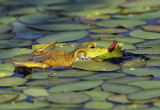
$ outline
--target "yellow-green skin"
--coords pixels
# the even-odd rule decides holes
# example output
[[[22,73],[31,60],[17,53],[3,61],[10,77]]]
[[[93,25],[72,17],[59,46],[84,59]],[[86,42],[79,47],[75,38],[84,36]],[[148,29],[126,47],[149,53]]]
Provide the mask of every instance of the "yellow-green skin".
[[[85,60],[89,58],[95,58],[101,55],[108,53],[108,49],[107,48],[97,47],[97,44],[94,42],[92,41],[87,44],[89,45],[86,45],[78,46],[75,50],[71,51],[62,51],[48,50],[48,51],[43,49],[45,49],[51,45],[55,45],[56,42],[50,43],[52,44],[47,44],[47,46],[43,47],[42,48],[37,50],[32,53],[34,57],[30,60],[32,61],[24,62],[14,62],[16,65],[21,66],[34,67],[36,64],[36,62],[38,66],[35,67],[41,66],[39,67],[42,68],[52,67],[52,68],[60,66],[68,67],[71,66],[74,61],[78,59],[83,59]]]

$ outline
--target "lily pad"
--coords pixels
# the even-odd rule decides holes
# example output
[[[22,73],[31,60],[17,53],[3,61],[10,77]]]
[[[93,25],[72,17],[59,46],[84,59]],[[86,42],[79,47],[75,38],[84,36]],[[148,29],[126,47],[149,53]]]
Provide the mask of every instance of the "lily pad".
[[[25,100],[29,97],[28,96],[22,93],[18,92],[12,92],[18,94],[20,96],[18,97],[13,101],[17,102]]]
[[[108,97],[112,95],[113,95],[113,93],[101,91],[97,91],[93,90],[91,91],[85,91],[84,93],[90,96],[93,101],[105,101],[107,97]]]
[[[50,95],[49,94],[46,89],[40,88],[27,88],[29,89],[25,89],[23,92],[24,94],[29,95],[35,97],[46,96]]]
[[[90,32],[97,33],[109,33],[107,34],[112,33],[116,33],[127,32],[128,30],[129,29],[119,28],[99,28],[95,29],[91,29]]]
[[[159,97],[160,97],[160,89],[147,89],[149,90],[144,90],[133,93],[128,95],[128,99],[131,100],[145,100],[154,98]]]
[[[16,99],[19,95],[20,94],[12,93],[3,93],[5,94],[0,94],[0,104],[10,102]]]
[[[114,105],[112,103],[103,101],[91,101],[87,103],[83,106],[86,108],[91,109],[111,109]]]
[[[116,35],[110,34],[93,34],[89,36],[94,39],[99,39],[97,40],[102,39],[114,37],[124,37],[124,36],[120,34]]]
[[[10,110],[14,110],[12,109],[16,110],[20,110],[33,109],[37,109],[47,107],[50,105],[48,103],[40,102],[34,103],[22,102],[18,102],[20,103],[11,104],[13,103],[1,104],[0,105],[0,109],[3,110],[5,109]]]
[[[0,23],[3,24],[8,24],[15,21],[16,19],[16,17],[10,16],[1,16],[0,19]]]
[[[160,107],[159,103],[160,105],[160,101],[157,101],[153,103],[155,105],[153,106]],[[157,108],[157,110],[158,110],[158,109]]]
[[[56,71],[50,74],[50,76],[59,77],[76,77],[85,76],[93,74],[97,73],[96,72],[90,71],[86,71],[74,69],[68,69],[70,70]]]
[[[160,24],[154,24],[150,25],[146,25],[142,26],[142,29],[146,31],[156,32],[160,32]]]
[[[149,80],[153,77],[150,76],[146,76],[148,77],[126,77],[115,79],[105,81],[104,83],[113,83],[124,84],[132,82],[141,81]]]
[[[146,64],[147,67],[152,66],[160,66],[160,59],[151,59],[153,60],[148,60]]]
[[[0,81],[0,86],[10,86],[23,85],[26,81],[26,79],[18,77],[7,77],[5,78],[1,78]]]
[[[32,52],[33,50],[25,48],[13,48],[11,49],[4,49],[0,50],[1,55],[0,58],[0,59],[4,59],[12,57],[23,54],[28,54]]]
[[[61,85],[62,84],[74,82],[80,80],[77,78],[48,78],[50,79],[38,80],[30,81],[26,83],[26,85],[35,86],[42,86],[45,85],[43,86],[52,85]]]
[[[160,37],[160,33],[151,32],[147,32],[142,30],[134,30],[129,33],[129,34],[134,37],[146,39],[159,39]]]
[[[0,24],[0,34],[5,33],[13,29],[12,28],[12,27],[8,25],[6,25]],[[0,37],[1,39],[1,35]],[[2,36],[3,36],[3,35],[2,34]]]
[[[14,34],[0,34],[0,40],[9,39],[14,37],[16,35]],[[3,29],[5,27],[4,25]],[[0,28],[1,28],[1,27],[0,26]],[[2,30],[1,29],[1,31],[2,31]],[[1,32],[0,31],[0,33],[1,33]]]
[[[13,72],[15,69],[15,65],[14,67],[13,63],[2,63],[4,64],[0,64],[0,71],[4,71]]]
[[[120,95],[113,95],[108,97],[107,100],[118,103],[122,103],[127,104],[125,103],[130,103],[132,102],[128,100],[126,95],[122,94],[118,94]]]
[[[81,30],[89,29],[92,27],[90,26],[78,23],[55,23],[53,24],[48,24],[34,25],[28,25],[28,27],[41,30],[58,31],[66,31]]]
[[[86,80],[92,80],[105,79],[113,79],[123,77],[127,74],[121,73],[116,73],[112,72],[114,73],[101,73],[87,76],[81,77],[81,79]]]
[[[80,61],[75,61],[72,66],[75,68],[86,70],[95,71],[113,71],[121,69],[120,68],[120,66],[115,64],[113,64],[109,62],[103,62],[105,61],[98,62],[91,60],[84,60],[86,61],[82,60],[78,60]]]
[[[23,61],[21,62],[26,61],[27,61],[33,58],[33,55],[29,54],[21,54],[23,55],[19,55],[9,58],[8,58],[3,61],[8,62],[18,62],[21,61],[19,62]]]
[[[0,88],[0,94],[7,93],[13,92],[12,91],[12,90],[8,88]]]
[[[86,31],[72,31],[70,32],[61,32],[54,34],[49,35],[41,37],[36,40],[37,43],[42,43],[46,44],[49,43],[56,41],[60,42],[64,42],[78,40],[82,38],[83,38],[88,35],[88,32]]]
[[[127,19],[123,20],[123,19],[118,20],[116,19],[111,19],[113,20],[109,20],[101,21],[97,22],[98,27],[99,26],[108,27],[116,27],[121,26],[127,28],[131,28],[137,26],[143,25],[146,24],[146,21],[142,20],[137,20]]]
[[[47,100],[55,103],[72,104],[76,104],[85,102],[89,100],[90,98],[90,97],[84,94],[77,93],[71,92],[67,92],[65,93],[61,93],[49,94],[51,95],[47,96]]]
[[[102,87],[104,91],[116,93],[124,94],[128,94],[133,93],[139,91],[143,90],[142,89],[142,88],[134,86],[131,86],[123,84],[111,84],[107,83],[109,84],[103,84]]]
[[[160,69],[156,68],[122,68],[122,71],[125,73],[134,75],[139,76],[146,76],[151,75],[155,77],[160,77],[159,70],[160,72]]]
[[[44,71],[40,72],[33,72],[33,73],[26,76],[25,78],[30,79],[47,79],[50,73],[52,73],[52,71]]]
[[[154,48],[149,48],[139,49],[129,50],[127,51],[135,54],[160,54],[160,48],[158,47],[152,47]]]
[[[13,75],[14,73],[15,72],[7,71],[0,70],[0,78]]]
[[[118,105],[113,108],[115,110],[135,110],[133,109],[140,110],[159,110],[154,107],[148,108],[150,107],[146,104],[127,104],[125,105]]]
[[[156,40],[152,40],[140,43],[139,43],[135,46],[140,47],[160,47],[160,39]]]
[[[69,83],[65,84],[52,87],[47,91],[52,92],[61,92],[66,91],[64,92],[72,91],[76,91],[90,89],[98,86],[104,82],[100,80],[98,80],[94,81],[94,80],[90,81],[79,81],[71,83]]]
[[[128,83],[128,85],[132,85],[140,87],[146,89],[157,89],[155,88],[159,89],[160,87],[160,81],[156,80],[150,80],[148,81],[141,81]]]

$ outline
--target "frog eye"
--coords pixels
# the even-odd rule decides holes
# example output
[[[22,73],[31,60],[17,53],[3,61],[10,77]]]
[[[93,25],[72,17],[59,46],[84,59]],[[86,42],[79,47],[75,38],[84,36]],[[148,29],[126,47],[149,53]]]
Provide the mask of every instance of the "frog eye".
[[[93,49],[95,48],[95,47],[94,45],[89,48]]]

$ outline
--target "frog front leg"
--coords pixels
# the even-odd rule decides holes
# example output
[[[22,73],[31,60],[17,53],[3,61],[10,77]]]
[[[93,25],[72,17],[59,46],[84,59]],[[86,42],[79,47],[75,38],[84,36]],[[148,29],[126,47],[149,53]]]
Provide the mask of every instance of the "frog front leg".
[[[44,63],[35,62],[31,61],[27,61],[25,62],[13,62],[15,66],[19,67],[23,67],[34,68],[43,68],[44,69],[49,67],[49,65]]]

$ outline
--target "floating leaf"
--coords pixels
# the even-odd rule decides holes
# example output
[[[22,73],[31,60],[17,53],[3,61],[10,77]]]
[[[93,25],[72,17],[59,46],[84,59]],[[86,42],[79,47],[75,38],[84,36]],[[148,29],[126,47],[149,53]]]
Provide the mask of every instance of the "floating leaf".
[[[13,101],[17,102],[25,100],[29,97],[28,96],[22,93],[18,92],[12,92],[18,94],[20,96],[18,97]]]
[[[139,38],[148,39],[159,39],[160,37],[160,33],[151,32],[147,32],[142,30],[134,30],[129,33],[130,35],[131,36]]]
[[[123,77],[127,74],[121,73],[116,73],[112,72],[114,73],[103,73],[91,75],[83,77],[81,77],[81,79],[86,80],[91,80],[104,79],[113,79]]]
[[[0,19],[0,23],[3,24],[8,24],[15,21],[17,19],[15,17],[11,16],[1,16]]]
[[[116,27],[121,26],[127,28],[131,28],[137,26],[138,26],[146,24],[146,21],[142,20],[138,20],[126,19],[125,20],[121,19],[120,20],[116,19],[111,19],[113,20],[109,20],[101,21],[97,22],[98,27],[99,26],[108,27]]]
[[[54,34],[49,35],[42,37],[39,38],[35,41],[38,43],[44,43],[45,44],[50,43],[56,41],[60,42],[64,42],[76,40],[83,38],[88,35],[88,32],[86,31],[72,31],[70,32],[61,32]]]
[[[111,109],[114,105],[113,104],[109,102],[104,102],[106,101],[102,102],[104,101],[91,101],[87,103],[83,106],[86,108],[91,109]]]
[[[4,25],[0,24],[0,34],[5,33],[13,29],[12,28],[12,27],[8,25]],[[4,35],[0,35],[0,39],[1,37],[2,36]]]
[[[110,34],[93,34],[89,36],[94,39],[99,39],[97,40],[102,39],[114,37],[124,37],[124,36],[120,34],[116,35]]]
[[[77,78],[48,78],[50,79],[38,80],[30,81],[26,83],[26,85],[35,86],[45,85],[43,86],[51,85],[58,85],[68,83],[74,82],[80,80]]]
[[[127,51],[135,54],[160,54],[160,48],[159,47],[155,47],[153,48],[149,48],[139,49],[129,50]]]
[[[121,84],[111,84],[107,83],[109,84],[103,84],[102,87],[104,91],[116,93],[124,94],[128,94],[136,92],[142,90],[140,87],[132,86]]]
[[[142,26],[142,29],[146,31],[156,32],[160,32],[160,25],[158,24],[153,24],[151,25],[146,25]]]
[[[0,94],[7,93],[13,92],[12,91],[12,90],[8,88],[0,88]]]
[[[7,77],[5,78],[1,78],[0,81],[0,86],[10,86],[23,85],[26,81],[26,79],[18,77]],[[1,108],[1,107],[0,106],[0,108]]]
[[[71,91],[76,91],[90,89],[98,86],[104,82],[100,80],[98,80],[94,81],[94,80],[90,81],[78,81],[73,83],[69,83],[65,84],[52,87],[47,91],[52,92],[61,92],[66,91],[64,92]]]
[[[76,104],[85,102],[89,100],[91,98],[88,96],[83,94],[71,92],[66,93],[68,92],[64,93],[60,93],[50,94],[51,95],[47,96],[47,100],[55,103],[71,104]]]
[[[13,38],[15,36],[15,34],[0,34],[0,40],[2,40],[2,39],[4,40],[4,39],[10,39]],[[0,31],[2,31],[0,26]],[[5,28],[5,26],[3,28]],[[0,33],[1,33],[1,32]]]
[[[129,29],[119,28],[98,28],[96,29],[91,29],[90,32],[97,33],[116,33],[127,32],[128,30]]]
[[[0,78],[13,75],[14,73],[15,72],[7,71],[0,70]]]
[[[107,97],[111,96],[112,94],[113,96],[113,93],[101,91],[97,91],[91,90],[93,91],[85,91],[84,93],[90,96],[93,101],[105,101]]]
[[[159,103],[160,105],[160,101],[157,101],[153,103],[155,105],[153,106],[160,107]],[[159,109],[158,107],[157,110]]]
[[[5,110],[3,109],[11,110],[15,109],[16,110],[22,110],[31,109],[35,109],[47,107],[50,105],[48,103],[40,102],[34,103],[22,102],[18,102],[20,103],[11,104],[13,103],[1,104],[0,105],[0,110]]]
[[[149,90],[144,90],[133,93],[128,95],[128,99],[131,100],[146,100],[158,97],[160,96],[160,89],[147,89]]]
[[[15,65],[14,67],[13,63],[2,63],[4,64],[0,64],[0,71],[6,71],[13,72],[15,69]]]
[[[84,60],[86,61],[82,60],[78,60],[80,61],[75,61],[72,66],[75,68],[86,70],[95,71],[113,71],[121,69],[120,68],[120,66],[115,64],[113,64],[109,62],[103,62],[105,61],[98,62],[91,60]]]
[[[51,71],[43,71],[41,72],[35,72],[26,76],[25,78],[30,79],[45,79],[49,77],[47,76],[51,73],[53,72]]]
[[[160,81],[156,80],[150,80],[148,81],[141,81],[128,83],[128,85],[131,85],[140,87],[146,89],[153,89],[160,88]]]
[[[33,50],[25,48],[13,48],[11,49],[6,49],[0,50],[0,54],[1,53],[0,59],[4,59],[16,56],[22,54],[28,54],[32,52]]]
[[[142,58],[135,58],[130,60],[129,60],[122,64],[123,67],[134,67],[132,68],[139,67],[145,67],[146,63],[146,61]]]
[[[160,47],[160,39],[156,40],[152,40],[140,43],[139,43],[135,46],[140,47]]]
[[[160,59],[151,59],[153,60],[148,60],[146,64],[147,67],[152,66],[160,66]]]
[[[78,23],[55,23],[53,24],[48,24],[34,25],[29,25],[28,27],[36,29],[44,30],[57,31],[65,31],[80,30],[89,29],[92,27],[90,26]]]
[[[134,104],[136,103],[132,104],[120,105],[115,106],[113,109],[116,110],[135,110],[133,109],[137,110],[159,110],[154,108],[155,107],[148,108],[150,107],[146,104]],[[152,109],[152,108],[153,108],[154,109]]]
[[[10,102],[17,98],[19,95],[15,93],[3,93],[5,94],[0,94],[0,104]]]
[[[22,92],[24,93],[31,96],[36,97],[44,96],[48,96],[49,94],[46,89],[40,88],[29,88],[27,89],[26,89]]]
[[[76,77],[85,76],[93,74],[97,73],[96,72],[90,71],[86,71],[74,69],[70,69],[68,70],[58,71],[54,71],[54,72],[50,74],[50,76],[59,77]]]
[[[139,76],[144,76],[153,75],[155,77],[160,77],[159,70],[160,72],[160,69],[154,68],[122,68],[122,71],[125,73],[134,75]]]

